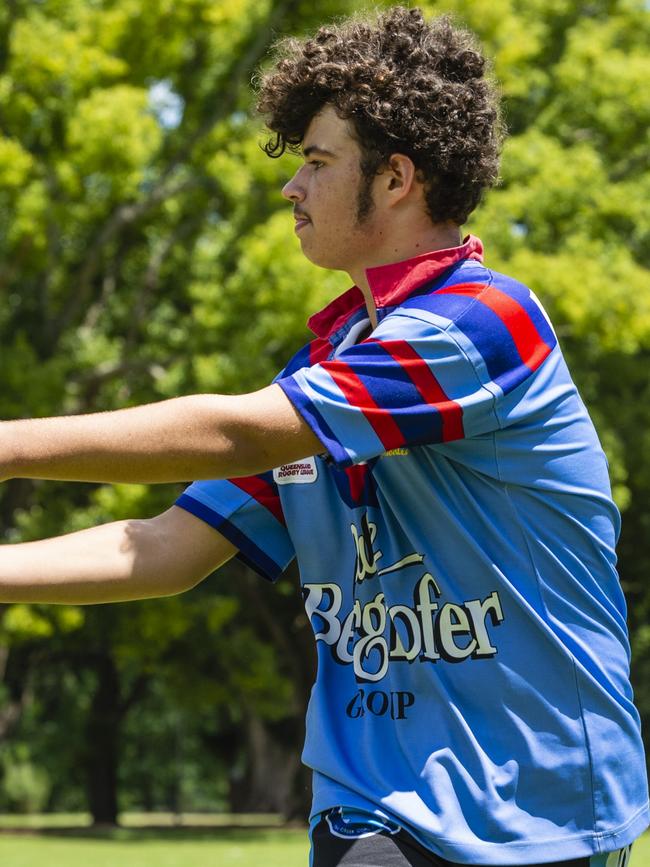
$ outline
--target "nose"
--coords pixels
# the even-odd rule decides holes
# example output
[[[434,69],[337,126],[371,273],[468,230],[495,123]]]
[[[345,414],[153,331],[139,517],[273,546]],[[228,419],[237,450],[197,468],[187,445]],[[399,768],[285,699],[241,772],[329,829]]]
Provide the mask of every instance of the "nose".
[[[289,181],[284,186],[281,191],[283,196],[288,200],[297,203],[304,201],[305,197],[305,192],[299,181],[300,168]]]

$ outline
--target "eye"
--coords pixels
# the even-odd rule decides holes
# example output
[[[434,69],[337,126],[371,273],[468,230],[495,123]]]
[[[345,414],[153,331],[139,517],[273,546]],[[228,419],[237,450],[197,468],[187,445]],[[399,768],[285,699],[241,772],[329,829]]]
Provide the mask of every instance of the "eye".
[[[312,166],[315,171],[319,169],[325,165],[322,161],[318,160],[309,160],[308,165]]]

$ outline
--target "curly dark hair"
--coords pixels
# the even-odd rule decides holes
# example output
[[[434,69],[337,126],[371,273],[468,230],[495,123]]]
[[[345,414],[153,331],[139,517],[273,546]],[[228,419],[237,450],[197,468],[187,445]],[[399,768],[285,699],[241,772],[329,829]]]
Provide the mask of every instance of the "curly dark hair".
[[[370,209],[369,189],[372,178],[385,167],[391,154],[399,152],[411,158],[425,187],[427,207],[432,222],[452,221],[461,225],[478,204],[485,189],[496,183],[503,130],[495,86],[486,76],[486,62],[473,35],[452,23],[447,16],[427,22],[420,10],[394,7],[371,22],[354,17],[338,25],[321,27],[311,39],[285,39],[276,46],[278,58],[275,66],[261,77],[257,105],[274,135],[263,148],[269,156],[280,157],[286,150],[299,151],[311,119],[326,105],[331,105],[342,119],[349,119],[361,149],[361,172],[366,181],[365,211]]]

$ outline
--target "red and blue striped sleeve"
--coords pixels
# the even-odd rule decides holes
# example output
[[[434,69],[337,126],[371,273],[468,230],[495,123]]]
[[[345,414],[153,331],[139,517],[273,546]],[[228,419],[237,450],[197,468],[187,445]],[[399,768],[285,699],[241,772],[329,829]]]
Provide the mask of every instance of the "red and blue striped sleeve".
[[[465,284],[413,299],[387,316],[376,328],[372,337],[340,353],[337,357],[294,372],[277,381],[338,465],[345,466],[367,460],[394,448],[444,443],[489,433],[503,425],[499,410],[503,397],[517,389],[524,390],[556,345],[556,338],[540,306],[526,287],[508,286],[507,291],[483,284]]]
[[[195,515],[213,527],[238,548],[238,557],[265,578],[275,581],[296,555],[287,530],[278,490],[271,471],[257,475],[226,480],[210,480],[193,482],[176,501],[176,505]]]

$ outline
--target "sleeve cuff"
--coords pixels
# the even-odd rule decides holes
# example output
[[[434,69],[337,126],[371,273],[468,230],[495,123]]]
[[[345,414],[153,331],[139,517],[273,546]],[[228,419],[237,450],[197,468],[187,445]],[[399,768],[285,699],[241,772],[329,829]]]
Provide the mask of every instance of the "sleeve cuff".
[[[175,504],[207,523],[219,532],[238,549],[237,557],[261,576],[274,583],[284,570],[285,566],[276,562],[258,546],[232,522],[218,512],[214,508],[210,508],[187,494],[183,494],[176,500]]]

